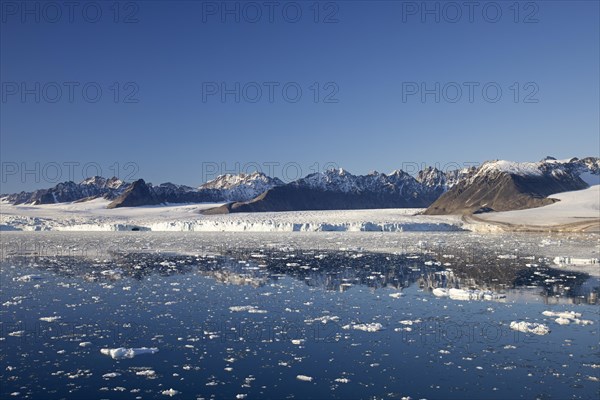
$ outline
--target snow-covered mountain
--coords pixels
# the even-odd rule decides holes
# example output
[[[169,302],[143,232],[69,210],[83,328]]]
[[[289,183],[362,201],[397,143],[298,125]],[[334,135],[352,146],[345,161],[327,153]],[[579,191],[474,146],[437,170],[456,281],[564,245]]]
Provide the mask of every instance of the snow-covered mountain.
[[[262,173],[251,173],[253,174],[223,175],[197,188],[184,185],[179,185],[168,182],[156,186],[144,181],[137,183],[136,192],[140,191],[144,186],[143,192],[147,194],[146,204],[173,203],[191,203],[237,201],[246,201],[275,186],[284,184],[277,178],[271,178]],[[78,183],[69,181],[58,184],[52,188],[1,196],[3,200],[15,205],[22,204],[30,204],[34,205],[70,202],[100,197],[110,200],[115,200],[126,192],[134,184],[125,182],[114,177],[109,179],[97,176],[93,176]]]
[[[284,184],[277,178],[268,177],[264,173],[254,172],[256,173],[235,175],[229,174],[221,175],[197,188],[169,183],[164,183],[158,186],[146,183],[142,180],[134,182],[135,188],[126,191],[109,205],[110,208],[140,205],[148,205],[163,203],[194,203],[240,201],[247,201],[276,186]]]
[[[279,179],[270,177],[261,172],[256,172],[249,174],[242,173],[237,175],[231,174],[220,175],[216,178],[201,185],[198,190],[202,191],[207,190],[219,191],[222,195],[224,200],[229,201],[247,201],[276,186],[279,186],[285,183]]]
[[[476,172],[477,168],[473,167],[446,171],[442,171],[434,167],[427,167],[427,168],[418,172],[416,176],[416,179],[419,183],[433,191],[437,191],[440,195],[444,192],[451,188],[459,182],[471,176]]]
[[[596,158],[557,160],[552,157],[547,157],[539,162],[515,162],[503,160],[497,160],[485,162],[478,168],[469,171],[431,205],[425,213],[430,214],[443,214],[517,210],[541,206],[553,203],[555,199],[547,198],[552,194],[582,189],[600,183],[600,160]]]
[[[32,205],[59,203],[76,201],[88,198],[103,197],[110,199],[116,198],[124,191],[128,184],[115,177],[107,179],[99,176],[94,176],[77,183],[71,181],[60,183],[53,187],[48,189],[42,189],[31,192],[22,192],[5,196],[2,198],[12,204],[34,204]]]
[[[445,189],[435,185],[427,186],[405,172],[397,170],[389,174],[375,172],[365,175],[354,175],[341,168],[328,170],[321,173],[314,173],[285,185],[277,186],[261,194],[250,201],[229,204],[207,212],[209,213],[251,212],[309,210],[354,209],[385,208],[403,208],[426,207],[434,201]]]
[[[319,173],[314,173],[287,184],[258,172],[238,175],[224,174],[196,188],[167,182],[156,186],[141,180],[128,184],[116,178],[91,177],[79,183],[67,182],[59,184],[52,188],[4,196],[3,200],[15,204],[46,204],[77,201],[92,198],[103,197],[112,201],[110,208],[170,203],[209,203],[230,202],[225,206],[209,211],[212,213],[311,210],[430,207],[426,213],[437,214],[529,208],[551,203],[547,196],[554,193],[582,189],[594,184],[600,184],[600,160],[596,158],[558,160],[548,157],[539,162],[520,163],[498,160],[485,162],[481,166],[448,171],[430,167],[418,172],[414,177],[399,169],[388,174],[373,172],[366,175],[354,175],[343,169],[334,169]]]
[[[292,183],[294,185],[298,187],[305,187],[318,190],[327,191],[332,191],[344,193],[379,192],[387,192],[408,193],[419,191],[418,182],[410,175],[402,171],[397,170],[388,175],[374,171],[367,175],[354,175],[341,168],[339,169],[333,169],[320,173],[313,173]]]
[[[574,158],[562,160],[558,160],[552,157],[547,157],[538,162],[517,162],[501,160],[488,161],[484,163],[469,178],[471,182],[476,179],[483,176],[491,176],[495,174],[506,173],[513,175],[525,177],[535,177],[552,176],[557,178],[564,177],[574,178],[583,176],[584,179],[592,178],[592,183],[597,181],[593,178],[600,175],[600,159],[591,157],[582,159]]]

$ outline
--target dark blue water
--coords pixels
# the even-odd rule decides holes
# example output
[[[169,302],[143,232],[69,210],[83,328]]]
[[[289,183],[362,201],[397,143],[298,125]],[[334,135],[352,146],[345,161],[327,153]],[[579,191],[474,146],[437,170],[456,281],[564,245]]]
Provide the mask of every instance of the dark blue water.
[[[503,260],[483,255],[477,260],[451,259],[451,266],[438,265],[435,255],[405,256],[347,251],[284,251],[247,249],[206,256],[188,256],[153,252],[117,253],[93,260],[81,257],[55,256],[6,257],[1,265],[1,338],[0,373],[2,398],[167,398],[162,392],[173,388],[176,398],[384,398],[473,399],[492,398],[591,399],[600,397],[600,372],[598,279],[586,274],[556,270],[543,263],[527,268],[523,259]],[[463,301],[433,296],[434,287],[454,287],[491,290],[506,297],[493,301]],[[157,353],[116,360],[100,352],[102,348],[159,348]],[[593,323],[561,325],[541,313],[545,311],[574,311]],[[549,326],[551,333],[541,336],[510,330],[510,321],[538,322]],[[353,324],[377,324],[382,328],[372,333],[352,328]],[[60,316],[50,323],[39,318]],[[313,378],[309,381],[297,379],[299,375]],[[150,369],[154,375],[137,375]]]

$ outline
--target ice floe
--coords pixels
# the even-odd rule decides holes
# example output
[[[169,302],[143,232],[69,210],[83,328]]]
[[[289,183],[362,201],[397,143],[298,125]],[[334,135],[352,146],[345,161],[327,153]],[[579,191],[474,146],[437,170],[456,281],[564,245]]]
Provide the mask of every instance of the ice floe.
[[[532,333],[538,335],[545,335],[549,333],[550,329],[546,325],[538,323],[531,323],[523,321],[514,321],[510,323],[510,328],[514,330],[526,333]]]
[[[162,394],[163,395],[172,397],[180,393],[178,392],[180,391],[175,390],[171,388],[169,390],[165,390],[161,392]]]
[[[355,330],[359,330],[367,332],[376,332],[382,330],[383,330],[383,325],[380,323],[368,323],[366,324],[352,324],[344,325],[342,328],[346,330],[350,330],[351,329]]]
[[[104,348],[100,350],[102,354],[107,355],[115,359],[132,358],[138,355],[145,354],[153,354],[158,352],[158,348],[149,348],[145,347],[139,348],[125,348],[121,347],[119,348],[114,348],[112,349],[108,348]]]
[[[137,370],[136,375],[141,376],[150,377],[154,377],[156,374],[157,373],[153,370],[149,369],[145,369],[145,370],[138,371]]]
[[[580,319],[583,314],[570,311],[557,312],[549,311],[545,311],[541,313],[548,317],[556,317],[555,322],[561,325],[567,325],[571,323],[582,325],[589,325],[594,323],[590,320]]]
[[[37,275],[29,274],[30,275],[26,275],[15,278],[12,279],[19,282],[29,282],[34,280],[38,280],[42,279],[41,276]]]
[[[263,313],[267,313],[267,311],[265,310],[259,309],[258,307],[254,306],[233,306],[228,309],[232,312],[240,312],[257,313],[261,314]]]
[[[303,321],[306,323],[312,323],[319,322],[325,324],[329,322],[336,322],[340,319],[338,318],[340,317],[336,316],[324,315],[326,316],[319,317],[312,319],[307,319]]]
[[[62,318],[59,316],[53,316],[49,317],[40,317],[39,320],[47,322],[54,322],[59,320]]]
[[[416,324],[422,322],[420,319],[415,319],[417,320],[403,320],[399,321],[400,324],[405,325],[411,325]]]
[[[113,373],[107,373],[102,375],[102,378],[108,379],[117,377],[121,375],[122,374],[115,372],[111,372]]]
[[[432,292],[434,296],[441,297],[448,297],[454,300],[497,300],[505,298],[505,295],[497,293],[491,291],[477,290],[469,290],[452,288],[448,289],[444,288],[435,288]]]

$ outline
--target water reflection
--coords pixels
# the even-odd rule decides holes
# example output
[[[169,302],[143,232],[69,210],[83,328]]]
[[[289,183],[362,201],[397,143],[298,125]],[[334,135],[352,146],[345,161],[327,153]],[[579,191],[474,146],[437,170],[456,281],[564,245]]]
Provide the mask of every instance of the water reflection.
[[[467,257],[461,254],[388,254],[351,251],[296,250],[284,249],[237,249],[208,254],[196,255],[144,252],[109,252],[104,259],[69,256],[8,255],[4,262],[13,265],[31,266],[65,276],[78,277],[87,281],[103,281],[130,278],[141,280],[152,274],[167,276],[178,274],[199,274],[224,284],[259,287],[276,282],[285,276],[304,282],[307,286],[342,292],[356,285],[365,286],[373,289],[390,288],[401,290],[415,284],[431,292],[436,288],[451,288],[488,291],[511,294],[514,299],[538,297],[551,304],[561,302],[599,304],[600,281],[586,273],[568,271],[552,268],[546,259],[533,257],[515,258],[483,253],[475,257],[471,254]]]

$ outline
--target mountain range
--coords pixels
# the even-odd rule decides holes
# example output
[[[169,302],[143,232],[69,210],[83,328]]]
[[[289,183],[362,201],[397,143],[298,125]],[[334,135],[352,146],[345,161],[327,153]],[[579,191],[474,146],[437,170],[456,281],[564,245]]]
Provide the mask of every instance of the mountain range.
[[[552,203],[549,194],[582,189],[600,182],[600,159],[593,157],[563,160],[547,157],[539,162],[521,163],[497,160],[485,162],[478,167],[444,171],[429,166],[413,176],[399,169],[388,174],[373,172],[366,175],[354,175],[343,169],[334,169],[319,173],[314,173],[290,183],[286,183],[259,172],[238,175],[230,174],[221,175],[197,188],[169,183],[153,185],[140,179],[130,183],[114,178],[91,177],[79,183],[63,182],[51,188],[1,196],[3,201],[13,204],[47,204],[88,200],[101,197],[110,200],[108,208],[131,207],[169,203],[227,203],[222,206],[207,210],[207,214],[278,211],[388,208],[427,208],[425,214],[440,214],[473,213],[530,208]]]
[[[0,196],[3,200],[15,205],[24,204],[38,205],[88,200],[101,197],[112,201],[108,207],[112,208],[130,206],[152,205],[166,203],[192,203],[211,202],[246,201],[275,186],[284,184],[279,178],[271,178],[262,173],[256,173],[235,175],[229,174],[221,175],[197,188],[184,185],[179,185],[168,182],[155,186],[140,179],[131,183],[127,183],[114,177],[109,179],[97,176],[86,179],[79,183],[71,182],[60,183],[51,188]],[[136,197],[136,201],[131,197]]]

